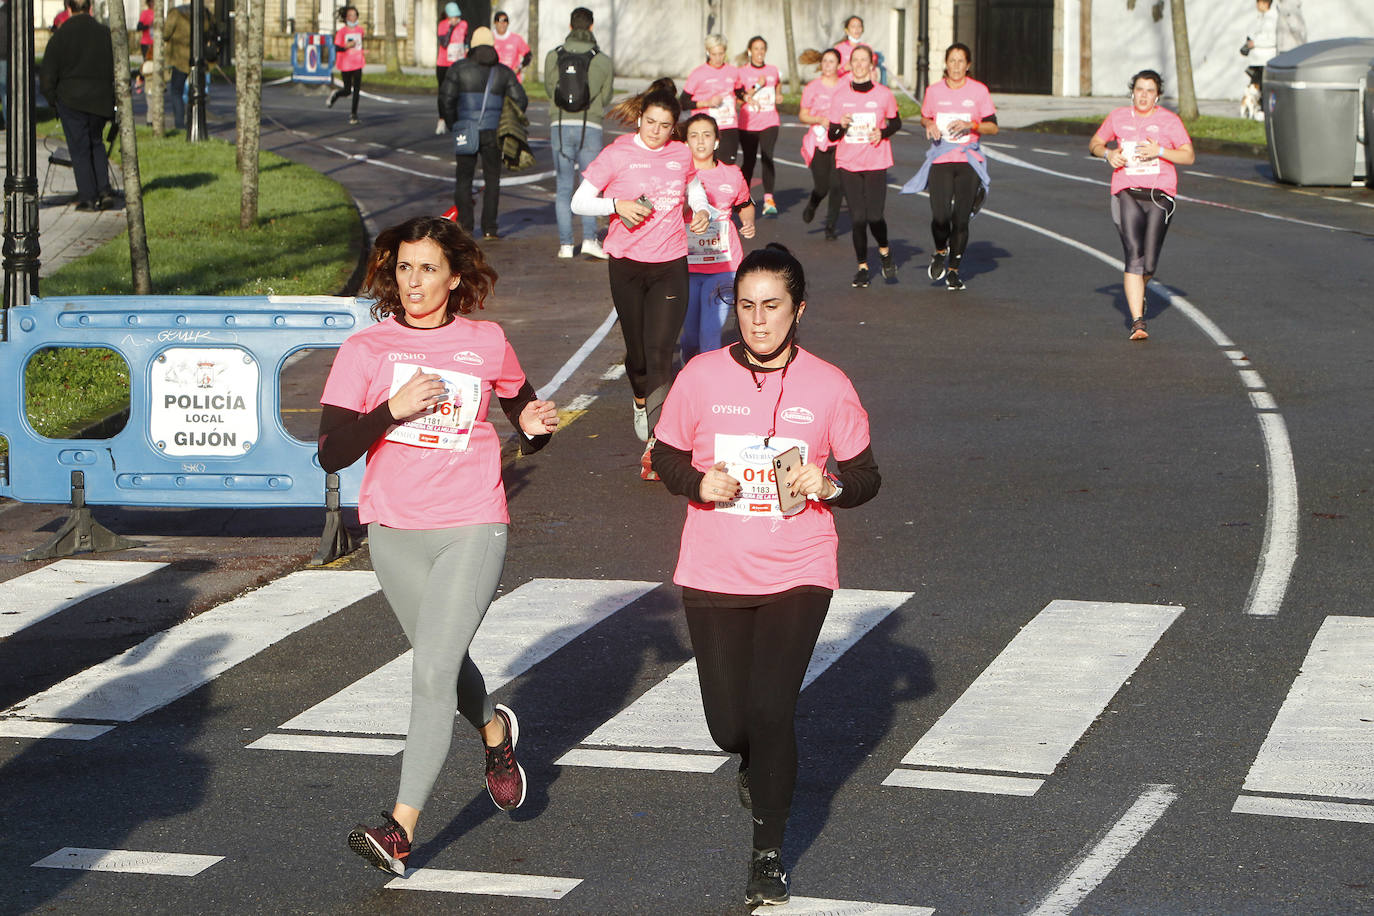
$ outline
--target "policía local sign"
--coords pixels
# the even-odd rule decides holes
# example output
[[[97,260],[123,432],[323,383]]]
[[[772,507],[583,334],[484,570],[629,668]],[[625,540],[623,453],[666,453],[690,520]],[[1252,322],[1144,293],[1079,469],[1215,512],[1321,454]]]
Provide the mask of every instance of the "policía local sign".
[[[258,439],[258,406],[259,372],[257,362],[248,351],[237,348],[169,348],[158,355],[151,365],[149,427],[150,440],[159,451],[172,456],[235,457],[244,455]]]

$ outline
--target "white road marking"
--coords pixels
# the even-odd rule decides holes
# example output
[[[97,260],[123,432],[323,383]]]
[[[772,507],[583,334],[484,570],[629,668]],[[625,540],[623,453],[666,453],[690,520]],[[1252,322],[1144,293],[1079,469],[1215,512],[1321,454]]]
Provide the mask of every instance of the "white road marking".
[[[602,323],[564,364],[550,381],[536,394],[540,400],[549,400],[604,339],[616,322],[617,316],[613,308]]]
[[[1255,370],[1246,368],[1238,371],[1241,380],[1247,389],[1252,390],[1264,390],[1266,386],[1259,372]]]
[[[0,719],[0,736],[19,738],[38,738],[42,739],[55,738],[69,740],[91,740],[113,729],[112,725],[88,725],[53,722],[30,721],[19,719]]]
[[[626,370],[623,363],[617,363],[608,368],[605,373],[601,376],[601,380],[610,381],[617,380],[625,376]]]
[[[1034,617],[900,761],[904,766],[985,772],[1047,776],[1053,772],[1184,609],[1177,606],[1055,600]],[[936,788],[962,788],[956,785],[932,785]],[[976,791],[994,791],[994,785]]]
[[[1374,802],[1374,618],[1330,616],[1322,624],[1245,780],[1244,789],[1252,792]]]
[[[985,147],[990,147],[998,149],[1018,149],[1019,145],[1015,144],[985,140],[980,140],[980,146]]]
[[[1222,176],[1215,175],[1215,174],[1202,171],[1188,170],[1183,170],[1184,174],[1200,177],[1209,178],[1221,178]]]
[[[699,752],[717,752],[703,713],[695,659],[688,661],[583,740],[584,745],[619,748],[676,749]],[[823,628],[803,681],[803,689],[870,630],[911,597],[913,593],[842,589],[835,592]],[[556,761],[561,765],[601,765],[600,760],[612,760],[611,766],[631,767],[637,758],[633,755],[584,755],[574,750]],[[666,755],[656,754],[640,760],[657,770]],[[729,757],[714,757],[717,767]]]
[[[372,165],[414,176],[450,184],[454,181],[453,174],[438,175],[409,168],[381,159],[372,158],[363,153],[352,153],[321,143],[321,148],[342,158],[363,164]],[[501,188],[536,183],[556,176],[555,170],[549,170],[511,178],[502,177],[500,181]],[[472,183],[475,190],[485,187],[484,179],[478,178]]]
[[[582,394],[575,397],[565,405],[563,409],[570,412],[577,411],[586,411],[598,399],[598,395]]]
[[[63,559],[0,584],[0,595],[4,608],[0,613],[0,638],[4,638],[93,596],[144,577],[168,564],[158,562]]]
[[[34,863],[31,867],[65,869],[149,875],[193,877],[222,860],[224,856],[198,855],[162,852],[65,847]]]
[[[393,738],[365,738],[331,735],[274,734],[265,735],[245,747],[252,749],[381,756],[392,756],[404,751],[405,740]]]
[[[1268,498],[1264,539],[1257,568],[1245,605],[1245,613],[1251,616],[1268,617],[1277,616],[1284,600],[1296,561],[1299,538],[1299,503],[1296,474],[1290,440],[1284,419],[1276,410],[1257,412],[1265,448],[1268,477]]]
[[[1032,910],[1029,916],[1069,916],[1142,839],[1178,797],[1171,785],[1153,785],[1141,794],[1128,810],[1076,864],[1058,886]]]
[[[607,580],[534,579],[493,602],[469,649],[482,671],[490,693],[497,690],[605,618],[661,585],[655,582]],[[283,724],[281,729],[370,735],[405,735],[408,724],[412,652],[407,652]]]
[[[717,754],[688,754],[584,748],[574,748],[562,756],[556,763],[563,766],[570,766],[708,773],[716,771],[729,757]]]
[[[436,869],[408,869],[406,876],[394,878],[384,886],[388,889],[500,896],[560,900],[581,883],[583,879]]]
[[[4,734],[8,719],[91,720],[102,722],[129,722],[183,697],[241,662],[295,632],[378,591],[375,575],[369,571],[297,571],[153,636],[138,645],[21,702],[0,714],[0,734]],[[55,733],[50,737],[74,737],[66,733]]]
[[[863,901],[844,900],[791,896],[784,910],[777,911],[773,906],[758,907],[750,912],[758,914],[784,913],[788,916],[930,916],[935,913],[934,908],[915,906],[875,903]]]
[[[1232,808],[1232,813],[1374,824],[1374,805],[1345,803],[1288,798],[1263,797],[1240,795]]]
[[[974,773],[922,770],[896,769],[883,780],[882,785],[893,787],[967,792],[1019,796],[1032,796],[1044,785],[1045,779]]]
[[[1032,147],[1030,151],[1042,154],[1055,156],[1066,157],[1070,155],[1068,152],[1041,148]]]
[[[1250,399],[1253,407],[1258,411],[1270,411],[1277,410],[1277,403],[1272,394],[1266,391],[1256,391],[1250,393]]]

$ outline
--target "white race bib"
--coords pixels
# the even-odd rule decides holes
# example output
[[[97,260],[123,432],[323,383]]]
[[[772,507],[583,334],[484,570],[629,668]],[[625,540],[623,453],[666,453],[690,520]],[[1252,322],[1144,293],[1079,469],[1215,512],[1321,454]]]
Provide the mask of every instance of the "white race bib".
[[[753,111],[758,112],[771,112],[775,110],[776,106],[776,89],[771,86],[763,86],[755,89],[753,97]]]
[[[714,462],[726,462],[726,471],[740,483],[741,489],[738,497],[732,503],[715,503],[715,511],[748,516],[767,516],[780,519],[784,517],[778,504],[773,457],[794,446],[799,447],[803,464],[807,459],[808,446],[804,441],[774,436],[766,447],[758,436],[716,434]]]
[[[878,117],[877,112],[857,112],[852,114],[851,122],[844,137],[844,142],[850,144],[865,144],[870,143],[878,131],[877,123]]]
[[[1127,161],[1124,171],[1127,176],[1147,176],[1160,174],[1160,160],[1157,158],[1147,161],[1140,160],[1138,151],[1144,141],[1120,140],[1121,150]]]
[[[937,112],[935,120],[943,139],[948,142],[959,144],[970,144],[973,139],[973,131],[967,131],[957,136],[951,132],[950,125],[955,122],[969,120],[957,112]]]
[[[728,263],[732,256],[729,230],[730,210],[718,213],[712,209],[713,216],[706,230],[701,233],[695,233],[688,229],[688,259],[689,265]]]
[[[412,418],[391,429],[384,438],[388,440],[428,448],[466,451],[472,429],[481,401],[481,380],[477,377],[454,371],[398,362],[393,364],[393,377],[389,391],[392,396],[420,370],[426,373],[438,374],[445,385],[447,399],[439,403],[433,412]]]
[[[733,94],[727,92],[722,98],[719,104],[709,109],[708,112],[717,122],[719,130],[736,127],[736,119],[735,98]]]

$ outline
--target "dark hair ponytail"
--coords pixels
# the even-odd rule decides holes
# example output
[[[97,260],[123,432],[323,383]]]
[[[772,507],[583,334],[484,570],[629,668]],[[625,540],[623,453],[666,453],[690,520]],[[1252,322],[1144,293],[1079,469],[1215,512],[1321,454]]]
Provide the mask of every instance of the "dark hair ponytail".
[[[749,274],[760,272],[775,274],[782,280],[795,308],[806,299],[806,282],[804,269],[800,261],[783,244],[772,242],[764,247],[754,249],[744,256],[735,275],[734,292],[737,301],[740,282]]]

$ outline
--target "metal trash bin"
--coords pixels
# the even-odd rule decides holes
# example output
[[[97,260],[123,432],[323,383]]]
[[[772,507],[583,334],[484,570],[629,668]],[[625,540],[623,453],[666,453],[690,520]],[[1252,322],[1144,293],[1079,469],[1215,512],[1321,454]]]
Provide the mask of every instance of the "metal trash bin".
[[[1269,160],[1278,181],[1300,185],[1350,186],[1352,180],[1366,177],[1365,153],[1362,147],[1363,91],[1374,50],[1374,38],[1340,38],[1308,43],[1272,58],[1265,66],[1262,89]]]

